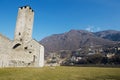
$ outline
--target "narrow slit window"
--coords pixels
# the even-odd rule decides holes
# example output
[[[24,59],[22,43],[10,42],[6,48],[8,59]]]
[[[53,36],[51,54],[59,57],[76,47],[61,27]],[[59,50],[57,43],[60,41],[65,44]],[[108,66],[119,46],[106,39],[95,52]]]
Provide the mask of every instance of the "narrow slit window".
[[[19,34],[20,35],[21,35],[20,31]]]

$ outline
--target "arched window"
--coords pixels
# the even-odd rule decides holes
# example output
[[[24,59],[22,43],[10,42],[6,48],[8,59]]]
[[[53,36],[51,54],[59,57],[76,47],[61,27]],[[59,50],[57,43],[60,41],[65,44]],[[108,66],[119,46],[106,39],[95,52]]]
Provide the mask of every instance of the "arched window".
[[[22,44],[18,43],[14,45],[13,48],[14,49],[21,45]]]

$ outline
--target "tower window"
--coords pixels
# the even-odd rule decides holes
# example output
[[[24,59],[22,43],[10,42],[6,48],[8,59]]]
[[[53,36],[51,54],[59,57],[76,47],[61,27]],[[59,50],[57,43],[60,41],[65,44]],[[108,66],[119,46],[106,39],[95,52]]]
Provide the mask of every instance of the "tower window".
[[[19,40],[22,41],[22,39]]]
[[[33,55],[33,62],[35,62],[36,57],[37,56]]]
[[[29,51],[30,54],[33,52]]]
[[[24,47],[24,49],[28,49],[28,47]]]
[[[20,35],[21,35],[20,31],[19,34]]]
[[[28,63],[29,66],[31,63]]]

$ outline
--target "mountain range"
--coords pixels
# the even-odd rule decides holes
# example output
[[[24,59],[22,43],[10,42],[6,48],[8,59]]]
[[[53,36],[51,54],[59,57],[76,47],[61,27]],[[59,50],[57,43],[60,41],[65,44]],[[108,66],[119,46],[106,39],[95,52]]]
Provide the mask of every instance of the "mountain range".
[[[80,49],[81,47],[92,46],[103,46],[107,45],[107,46],[115,44],[120,41],[120,31],[110,30],[95,32],[91,32],[83,30],[69,30],[71,31],[60,34],[54,34],[45,38],[38,42],[41,44],[45,47],[45,51],[46,53],[55,52],[63,50],[72,50],[70,51]]]

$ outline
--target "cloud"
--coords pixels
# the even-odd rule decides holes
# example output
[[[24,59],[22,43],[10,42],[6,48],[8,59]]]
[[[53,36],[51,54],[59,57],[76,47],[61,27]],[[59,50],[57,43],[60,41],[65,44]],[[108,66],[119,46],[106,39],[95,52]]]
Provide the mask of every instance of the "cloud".
[[[88,27],[84,30],[90,31],[88,32],[93,32],[94,30],[94,26],[92,26],[88,25]]]
[[[101,28],[99,27],[88,25],[88,27],[84,29],[90,32],[96,32],[101,30]]]

